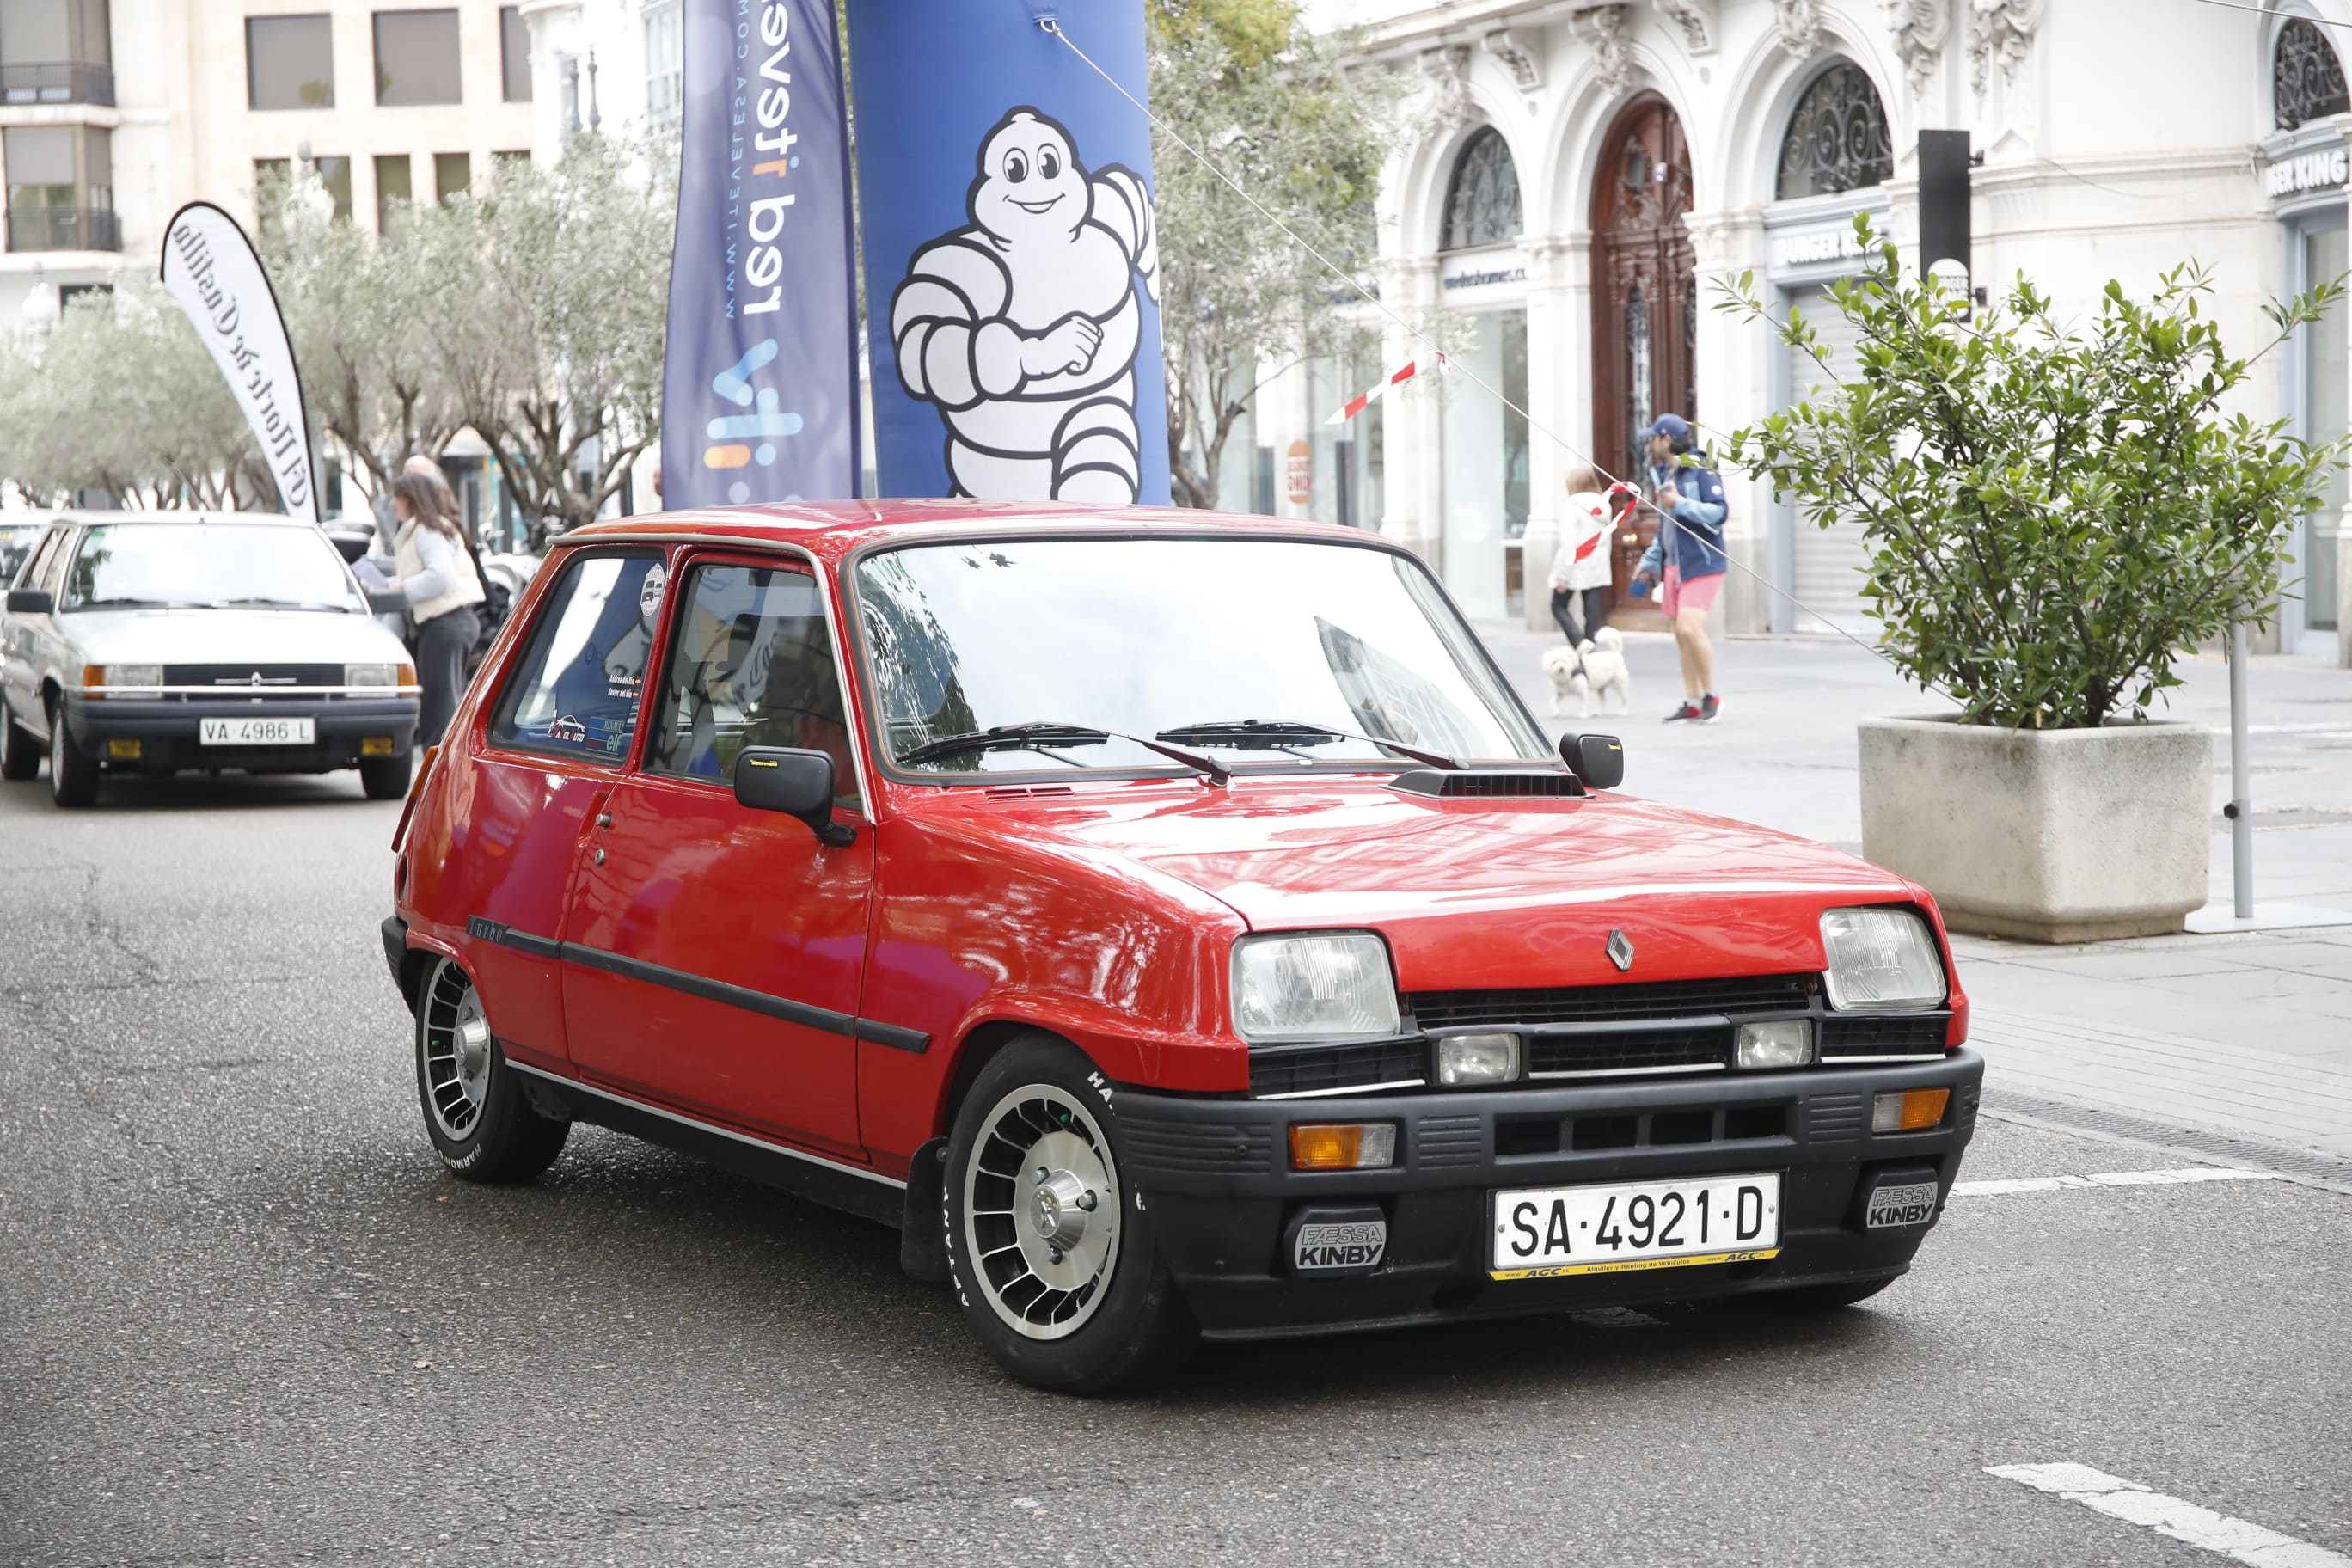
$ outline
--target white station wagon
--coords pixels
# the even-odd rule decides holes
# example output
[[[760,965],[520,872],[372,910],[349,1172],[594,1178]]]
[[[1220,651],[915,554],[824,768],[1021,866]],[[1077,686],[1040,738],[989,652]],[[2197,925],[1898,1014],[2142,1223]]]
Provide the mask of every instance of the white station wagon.
[[[324,531],[307,522],[265,513],[58,513],[13,579],[0,631],[5,663],[0,706],[0,778],[30,780],[48,755],[53,799],[65,807],[91,805],[106,771],[163,774],[184,770],[314,773],[357,767],[371,799],[400,799],[410,780],[420,692],[407,650],[372,615],[370,600]]]

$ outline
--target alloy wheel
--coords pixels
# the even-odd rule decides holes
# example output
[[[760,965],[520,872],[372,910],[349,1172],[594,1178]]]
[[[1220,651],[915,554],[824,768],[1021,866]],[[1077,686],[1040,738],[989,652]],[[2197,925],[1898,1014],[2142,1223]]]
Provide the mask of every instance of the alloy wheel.
[[[430,981],[420,1017],[422,1064],[428,1107],[440,1131],[452,1142],[462,1142],[474,1131],[487,1101],[491,1063],[491,1035],[479,998],[467,974],[454,961],[441,959]]]
[[[1030,1084],[1004,1095],[990,1111],[969,1157],[963,1179],[963,1238],[978,1281],[992,1310],[1014,1332],[1036,1341],[1063,1339],[1084,1326],[1101,1305],[1118,1259],[1122,1202],[1116,1164],[1104,1129],[1076,1097],[1050,1084]]]

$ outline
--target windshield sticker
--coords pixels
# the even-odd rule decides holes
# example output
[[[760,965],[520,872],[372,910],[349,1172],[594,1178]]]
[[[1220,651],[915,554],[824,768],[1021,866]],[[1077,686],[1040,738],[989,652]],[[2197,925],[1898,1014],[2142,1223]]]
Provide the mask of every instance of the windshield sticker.
[[[589,739],[586,728],[575,716],[565,714],[551,721],[547,735],[550,741],[585,744]]]
[[[642,619],[650,624],[657,615],[667,581],[667,572],[663,563],[656,562],[649,565],[641,582],[640,594],[640,609]]]

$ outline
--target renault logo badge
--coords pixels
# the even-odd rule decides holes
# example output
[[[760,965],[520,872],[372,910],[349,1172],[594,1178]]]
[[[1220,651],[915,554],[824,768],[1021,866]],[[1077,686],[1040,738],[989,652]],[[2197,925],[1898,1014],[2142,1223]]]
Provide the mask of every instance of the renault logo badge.
[[[1605,950],[1609,958],[1621,972],[1630,971],[1635,954],[1633,945],[1622,930],[1612,930],[1609,936]]]

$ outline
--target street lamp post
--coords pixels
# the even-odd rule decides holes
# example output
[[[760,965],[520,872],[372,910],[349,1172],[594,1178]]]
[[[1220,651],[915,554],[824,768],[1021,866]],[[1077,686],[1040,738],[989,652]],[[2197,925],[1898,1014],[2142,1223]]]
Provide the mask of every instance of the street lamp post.
[[[2252,921],[2253,913],[2252,852],[2248,744],[2247,695],[2250,641],[2247,622],[2242,618],[2231,623],[2229,658],[2231,797],[2224,812],[2231,825],[2233,915],[2238,921]]]

